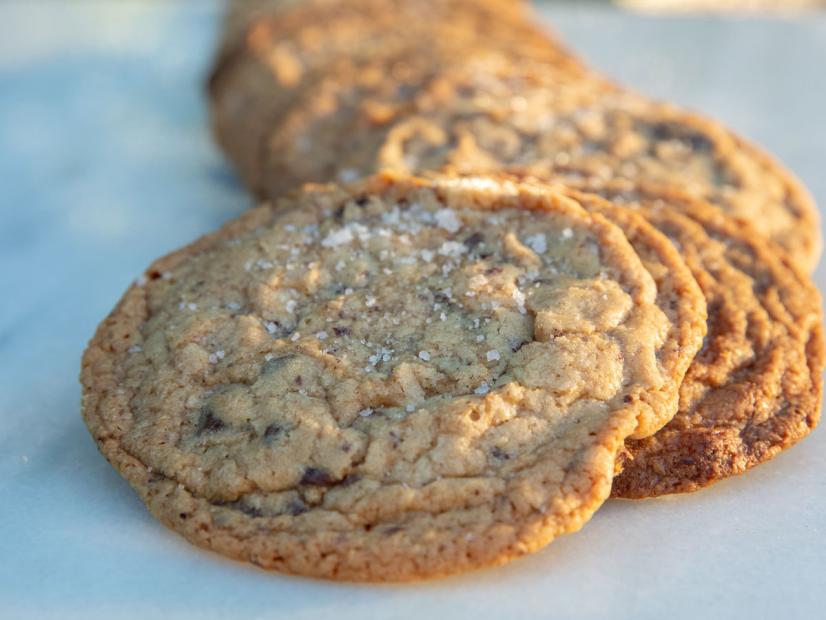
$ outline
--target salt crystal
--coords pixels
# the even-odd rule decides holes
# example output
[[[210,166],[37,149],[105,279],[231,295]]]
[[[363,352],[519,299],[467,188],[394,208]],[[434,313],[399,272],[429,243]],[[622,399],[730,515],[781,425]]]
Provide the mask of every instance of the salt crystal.
[[[371,408],[367,408],[360,410],[358,413],[359,416],[364,417],[369,417],[375,411]]]
[[[452,241],[445,241],[441,246],[438,251],[439,254],[445,256],[451,256],[455,257],[460,255],[467,251],[467,247],[463,243]]]
[[[486,357],[487,361],[496,361],[500,359],[500,354],[498,350],[490,350],[486,352]]]
[[[461,222],[454,211],[451,209],[441,209],[435,212],[434,217],[437,226],[446,230],[451,233],[457,232],[462,226]]]
[[[513,290],[512,297],[517,305],[518,310],[520,314],[526,314],[525,305],[525,296],[520,289],[516,288]]]
[[[358,170],[351,168],[346,168],[339,171],[337,176],[340,182],[347,183],[352,182],[360,178],[360,174]]]
[[[564,228],[561,232],[561,237],[564,239],[569,239],[573,237],[573,232],[571,228]]]
[[[352,231],[348,228],[342,228],[338,230],[330,232],[321,242],[322,247],[333,247],[351,242],[354,238]]]
[[[547,243],[545,235],[542,233],[537,233],[537,234],[527,237],[526,240],[527,245],[537,254],[544,254],[547,250]]]
[[[430,361],[431,357],[428,351],[419,351],[418,356],[421,360],[426,361]]]
[[[325,331],[320,331],[315,334],[315,335],[318,340],[323,340],[327,339],[328,335],[329,334]]]

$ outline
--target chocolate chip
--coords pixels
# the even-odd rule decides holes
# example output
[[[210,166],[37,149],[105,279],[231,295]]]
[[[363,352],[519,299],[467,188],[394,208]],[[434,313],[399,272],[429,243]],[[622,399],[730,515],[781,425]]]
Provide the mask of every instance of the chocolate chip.
[[[693,465],[695,464],[695,460],[693,458],[689,457],[685,457],[680,459],[680,464],[688,466]]]
[[[651,131],[653,138],[657,141],[667,141],[676,140],[682,142],[690,147],[694,152],[707,152],[713,150],[713,143],[709,137],[698,132],[692,132],[686,133],[684,129],[678,127],[670,124],[662,122],[654,125]]]
[[[350,327],[334,327],[333,330],[335,336],[339,337],[348,336],[352,333]]]
[[[477,232],[464,239],[463,243],[465,246],[471,249],[478,245],[484,241],[484,237],[481,233]]]
[[[387,528],[382,532],[386,535],[392,535],[397,533],[403,531],[403,528],[400,526],[391,526]]]
[[[625,395],[623,399],[623,400],[625,403],[629,403],[633,402],[633,397],[630,395]]]
[[[363,478],[358,474],[349,474],[340,482],[340,486],[345,487],[352,485],[361,480]]]
[[[497,266],[493,266],[485,270],[485,275],[494,275],[498,274],[502,272],[502,268]]]
[[[301,514],[306,513],[309,509],[305,503],[299,499],[298,500],[294,500],[289,503],[286,508],[287,513],[292,516],[297,516]]]
[[[263,512],[258,508],[243,503],[239,503],[235,505],[240,511],[249,516],[254,517],[263,517]]]
[[[667,123],[662,122],[654,124],[651,128],[651,134],[656,141],[665,141],[679,139],[680,135],[676,132],[674,127]]]
[[[322,486],[328,487],[336,484],[335,479],[331,476],[329,472],[324,469],[311,467],[307,467],[300,482],[301,485]]]
[[[277,424],[270,424],[265,429],[263,437],[271,440],[276,438],[284,431],[283,427]]]
[[[345,208],[345,206],[341,205],[334,211],[333,216],[334,220],[338,222],[342,221]]]
[[[212,410],[207,406],[202,409],[198,420],[197,431],[198,434],[219,432],[227,426],[220,418],[216,416]]]
[[[491,450],[491,454],[494,458],[502,460],[509,460],[511,456],[498,447],[493,447]]]
[[[713,143],[710,138],[702,134],[696,133],[692,133],[688,138],[689,146],[690,144],[692,150],[696,152],[709,152],[713,150]]]
[[[361,195],[354,199],[357,206],[362,207],[366,206],[369,202],[369,198],[366,196]]]

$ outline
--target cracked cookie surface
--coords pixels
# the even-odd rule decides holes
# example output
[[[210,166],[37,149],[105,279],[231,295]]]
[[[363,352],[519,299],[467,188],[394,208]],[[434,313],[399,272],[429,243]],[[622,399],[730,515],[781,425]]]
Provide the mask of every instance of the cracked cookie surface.
[[[648,397],[668,382],[660,360],[670,330],[667,315],[657,305],[657,286],[619,229],[559,192],[486,179],[426,181],[384,175],[347,188],[311,187],[275,208],[256,208],[215,233],[155,263],[100,326],[83,359],[83,416],[103,453],[132,485],[157,517],[195,543],[262,566],[295,573],[341,579],[398,580],[435,576],[506,561],[542,546],[560,534],[578,529],[609,495],[617,452],[649,411]]]
[[[680,408],[673,420],[652,437],[628,441],[620,460],[622,472],[615,480],[611,495],[616,497],[639,498],[693,491],[767,461],[809,434],[820,420],[824,350],[820,296],[814,286],[781,249],[765,239],[746,222],[733,220],[712,206],[674,190],[615,181],[605,184],[586,182],[581,186],[638,212],[674,242],[706,296],[708,307],[708,331],[702,348],[687,373],[680,389]]]

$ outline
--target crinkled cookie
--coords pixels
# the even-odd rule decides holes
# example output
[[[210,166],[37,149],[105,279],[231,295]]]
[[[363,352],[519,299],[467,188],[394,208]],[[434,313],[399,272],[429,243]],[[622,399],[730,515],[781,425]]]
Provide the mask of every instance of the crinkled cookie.
[[[441,575],[503,562],[540,548],[559,535],[579,529],[609,495],[617,455],[644,419],[665,423],[673,412],[654,412],[650,403],[675,380],[663,363],[673,329],[659,305],[656,283],[619,228],[557,190],[477,178],[428,181],[383,175],[346,188],[315,186],[285,199],[277,208],[259,207],[187,247],[154,263],[100,326],[82,360],[83,416],[99,447],[159,519],[194,543],[271,569],[336,579],[403,580]]]

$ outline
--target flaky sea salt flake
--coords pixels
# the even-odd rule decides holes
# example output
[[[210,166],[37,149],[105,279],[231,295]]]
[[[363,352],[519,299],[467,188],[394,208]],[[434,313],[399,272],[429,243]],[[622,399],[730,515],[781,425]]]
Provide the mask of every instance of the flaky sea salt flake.
[[[348,228],[343,228],[330,232],[321,242],[322,247],[334,247],[352,242],[354,238],[352,231]]]
[[[446,209],[441,209],[435,212],[434,217],[437,226],[446,230],[451,233],[456,233],[463,225],[454,210],[445,208]]]
[[[537,233],[526,238],[526,243],[535,253],[540,254],[544,254],[547,250],[547,243],[545,235],[542,233]]]

